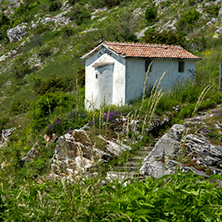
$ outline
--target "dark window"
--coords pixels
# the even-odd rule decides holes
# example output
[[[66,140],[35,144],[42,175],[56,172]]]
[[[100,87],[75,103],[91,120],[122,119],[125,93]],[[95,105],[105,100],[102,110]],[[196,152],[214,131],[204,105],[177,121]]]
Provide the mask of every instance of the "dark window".
[[[98,73],[96,73],[96,79],[98,79]]]
[[[178,72],[182,72],[180,73],[184,72],[184,66],[185,62],[183,61],[178,61]]]
[[[148,69],[150,70],[148,71],[151,72],[152,72],[152,60],[151,59],[147,59],[145,62],[145,71],[146,73]],[[149,68],[149,66],[151,68],[149,69]]]

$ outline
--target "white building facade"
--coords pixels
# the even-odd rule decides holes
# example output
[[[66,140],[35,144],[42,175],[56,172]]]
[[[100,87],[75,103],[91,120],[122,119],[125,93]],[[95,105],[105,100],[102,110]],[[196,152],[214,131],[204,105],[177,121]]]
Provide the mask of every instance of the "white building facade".
[[[150,66],[150,70],[148,76],[147,86],[146,87],[148,90],[152,88],[157,80],[161,77],[164,72],[166,73],[159,86],[165,90],[173,88],[175,84],[194,77],[195,73],[195,65],[196,61],[202,59],[188,52],[179,46],[138,43],[126,43],[106,42],[102,42],[89,52],[80,58],[85,59],[85,106],[87,110],[94,109],[98,109],[105,105],[109,105],[113,104],[118,105],[125,105],[136,99],[141,97],[143,92],[146,75],[148,67]]]

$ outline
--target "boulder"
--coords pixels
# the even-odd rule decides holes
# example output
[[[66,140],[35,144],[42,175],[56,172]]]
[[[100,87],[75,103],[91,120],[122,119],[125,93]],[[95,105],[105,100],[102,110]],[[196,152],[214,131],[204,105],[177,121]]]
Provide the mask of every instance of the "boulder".
[[[54,155],[52,159],[53,161],[51,167],[54,172],[62,172],[67,174],[71,174],[69,169],[71,169],[76,173],[81,172],[85,173],[91,168],[100,162],[106,162],[110,159],[119,155],[123,152],[131,149],[132,148],[121,143],[114,139],[110,140],[100,135],[95,135],[88,131],[81,129],[77,129],[63,135],[59,137],[58,142],[56,146]]]
[[[220,145],[213,144],[206,138],[204,136],[192,134],[187,134],[187,129],[185,125],[179,124],[175,124],[166,134],[161,137],[159,141],[155,144],[154,148],[148,155],[143,162],[140,172],[142,175],[151,176],[158,178],[164,175],[174,173],[178,169],[182,170],[183,172],[192,171],[197,175],[201,175],[207,178],[210,174],[221,173],[222,171],[222,146]]]
[[[15,42],[21,40],[26,34],[26,26],[25,24],[22,24],[18,25],[15,27],[7,30],[7,37],[8,37],[10,42]]]

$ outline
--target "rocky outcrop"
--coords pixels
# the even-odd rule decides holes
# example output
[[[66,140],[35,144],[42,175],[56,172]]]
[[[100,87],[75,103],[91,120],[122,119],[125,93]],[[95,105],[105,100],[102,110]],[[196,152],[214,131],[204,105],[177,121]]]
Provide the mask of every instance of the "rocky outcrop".
[[[197,175],[201,175],[207,177],[211,174],[222,173],[222,146],[213,144],[205,137],[202,135],[188,134],[188,128],[184,125],[180,124],[176,124],[155,144],[154,148],[145,159],[141,168],[140,171],[141,174],[147,176],[152,176],[158,178],[164,175],[173,173],[180,168],[183,172],[192,171]]]
[[[80,130],[75,130],[64,135],[59,138],[56,146],[55,151],[53,158],[53,162],[51,166],[54,172],[62,172],[68,174],[71,172],[78,174],[80,171],[83,173],[87,172],[91,168],[97,164],[102,162],[106,162],[114,157],[118,156],[121,152],[126,151],[132,148],[121,143],[114,139],[110,140],[100,135],[93,135],[90,131],[86,131],[82,129],[78,129]]]
[[[21,40],[26,34],[26,25],[27,24],[23,23],[19,25],[18,25],[15,27],[7,30],[7,37],[8,37],[10,42],[15,42]]]
[[[0,148],[7,144],[9,140],[9,139],[12,134],[16,129],[17,128],[9,128],[11,129],[7,129],[3,130],[0,138]]]

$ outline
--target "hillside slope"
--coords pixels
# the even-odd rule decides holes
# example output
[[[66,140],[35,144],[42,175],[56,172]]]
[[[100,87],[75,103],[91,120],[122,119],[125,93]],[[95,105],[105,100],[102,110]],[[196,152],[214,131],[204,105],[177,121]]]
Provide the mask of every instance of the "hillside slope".
[[[20,118],[15,119],[14,115],[22,115],[28,111],[31,103],[46,92],[63,91],[71,92],[76,90],[76,82],[81,88],[84,84],[84,63],[78,58],[100,41],[102,36],[108,41],[135,41],[155,43],[179,44],[196,54],[203,57],[203,61],[198,64],[198,70],[202,71],[201,75],[209,76],[209,72],[217,74],[220,58],[214,59],[220,49],[221,37],[221,20],[222,10],[220,1],[200,1],[196,0],[182,1],[143,1],[139,0],[127,1],[103,1],[71,0],[67,1],[57,0],[47,1],[43,0],[33,1],[26,0],[21,3],[17,1],[2,1],[0,7],[1,14],[0,21],[0,45],[1,49],[0,56],[1,67],[0,72],[0,89],[1,116],[9,117],[18,123]],[[204,59],[208,57],[212,57],[210,66]]]

